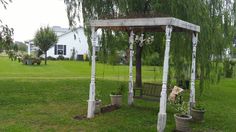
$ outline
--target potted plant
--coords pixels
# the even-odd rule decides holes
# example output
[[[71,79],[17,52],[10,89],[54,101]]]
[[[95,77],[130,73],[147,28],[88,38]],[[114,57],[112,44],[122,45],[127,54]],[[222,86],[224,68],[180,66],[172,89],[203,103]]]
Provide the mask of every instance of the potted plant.
[[[182,98],[181,95],[178,95],[175,100],[176,101],[172,101],[170,102],[171,106],[178,112],[175,114],[174,114],[176,126],[176,130],[179,131],[183,132],[187,132],[191,131],[190,125],[191,119],[192,121],[192,116],[188,114],[188,103],[187,103],[183,101],[182,102]]]
[[[205,111],[204,107],[200,104],[196,104],[195,106],[191,108],[191,113],[190,111],[193,121],[200,122],[202,122],[204,119],[204,115]]]
[[[32,65],[34,65],[36,63],[38,65],[42,64],[41,63],[41,59],[37,57],[33,58],[32,59]]]
[[[102,102],[100,98],[101,98],[101,96],[100,91],[97,91],[95,99],[95,114],[97,114],[101,113],[101,108]]]
[[[178,131],[185,132],[191,131],[190,125],[191,119],[192,121],[192,116],[187,114],[188,110],[188,104],[186,102],[182,102],[182,104],[179,104],[177,109],[178,113],[174,114],[176,126],[176,130]]]
[[[120,84],[116,91],[111,92],[110,96],[111,98],[111,103],[112,105],[121,106],[122,102],[122,94],[123,94],[125,89],[125,85],[124,84]]]

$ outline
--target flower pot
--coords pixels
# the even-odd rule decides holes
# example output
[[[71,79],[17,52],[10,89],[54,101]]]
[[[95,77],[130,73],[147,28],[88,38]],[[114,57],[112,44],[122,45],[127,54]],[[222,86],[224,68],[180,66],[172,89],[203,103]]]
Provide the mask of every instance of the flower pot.
[[[97,114],[101,113],[101,100],[96,100],[95,103],[95,114]]]
[[[31,59],[27,59],[26,61],[27,65],[32,65],[32,60]]]
[[[200,122],[202,122],[204,120],[204,116],[205,110],[200,110],[192,108],[191,110],[191,114],[193,121]]]
[[[187,132],[191,131],[190,124],[192,117],[193,116],[187,115],[183,115],[181,116],[177,114],[175,114],[174,117],[175,117],[176,129],[178,131],[183,132]]]
[[[122,102],[122,95],[110,95],[111,99],[111,103],[112,105],[121,106]]]

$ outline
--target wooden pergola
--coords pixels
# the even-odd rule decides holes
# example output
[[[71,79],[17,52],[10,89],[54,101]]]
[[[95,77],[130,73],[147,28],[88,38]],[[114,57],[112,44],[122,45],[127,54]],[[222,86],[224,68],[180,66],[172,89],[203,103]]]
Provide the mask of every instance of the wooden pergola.
[[[198,39],[198,34],[200,31],[200,26],[172,17],[158,17],[154,18],[145,18],[123,19],[119,19],[97,20],[91,20],[90,24],[92,32],[92,64],[90,89],[89,96],[88,105],[87,118],[94,118],[95,102],[95,63],[96,65],[95,58],[95,49],[97,41],[97,29],[101,28],[104,29],[108,29],[122,31],[126,31],[130,33],[129,41],[130,49],[129,75],[129,82],[128,87],[129,85],[128,96],[128,104],[130,105],[134,103],[133,96],[133,79],[132,66],[134,50],[133,51],[134,37],[135,33],[152,32],[165,32],[166,38],[165,52],[163,70],[162,88],[160,102],[160,107],[158,115],[157,125],[157,129],[159,132],[163,132],[165,128],[166,124],[166,114],[167,92],[167,85],[169,65],[169,56],[171,37],[171,32],[188,32],[192,33],[192,42],[193,46],[192,57],[191,82],[190,101],[189,102],[191,108],[195,103],[195,84],[196,54],[196,50]]]

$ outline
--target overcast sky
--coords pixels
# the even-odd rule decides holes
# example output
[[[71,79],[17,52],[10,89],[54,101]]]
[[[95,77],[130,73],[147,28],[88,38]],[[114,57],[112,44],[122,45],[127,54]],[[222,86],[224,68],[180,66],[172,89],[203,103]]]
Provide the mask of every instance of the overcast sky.
[[[40,27],[41,26],[59,26],[68,28],[68,22],[66,14],[66,9],[63,0],[13,0],[13,3],[11,3],[7,6],[7,10],[5,10],[0,5],[0,19],[2,20],[4,24],[6,24],[10,27],[14,28],[14,40],[17,41],[23,41],[27,40],[32,39],[35,33]]]

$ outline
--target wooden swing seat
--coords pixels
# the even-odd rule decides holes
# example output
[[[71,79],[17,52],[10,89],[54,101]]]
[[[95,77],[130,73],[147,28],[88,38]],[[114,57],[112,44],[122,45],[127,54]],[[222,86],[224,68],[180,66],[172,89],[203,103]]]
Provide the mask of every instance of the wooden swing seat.
[[[142,88],[137,88],[139,87],[134,88],[134,98],[142,99],[152,101],[160,101],[160,96],[162,88],[162,84],[148,83],[143,83]],[[140,92],[137,92],[138,91]]]

